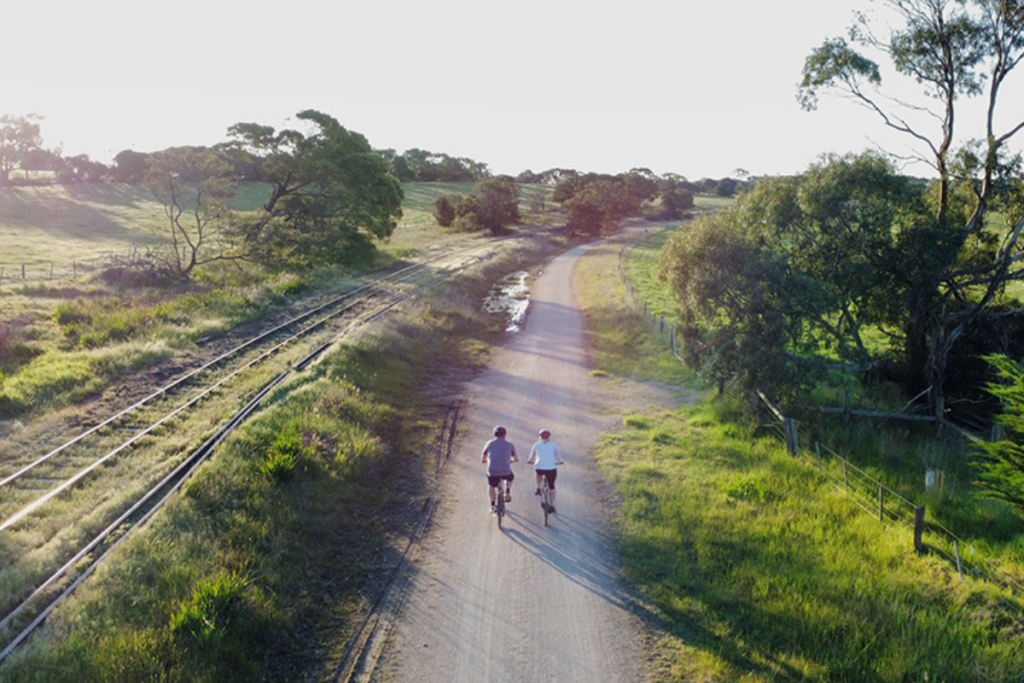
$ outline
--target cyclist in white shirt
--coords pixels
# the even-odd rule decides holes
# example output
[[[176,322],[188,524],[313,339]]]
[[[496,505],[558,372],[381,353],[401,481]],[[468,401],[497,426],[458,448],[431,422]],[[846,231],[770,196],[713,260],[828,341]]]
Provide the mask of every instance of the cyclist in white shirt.
[[[527,464],[536,464],[536,480],[537,488],[535,494],[539,496],[542,477],[547,479],[550,492],[550,513],[555,513],[555,481],[557,474],[557,466],[563,463],[559,455],[556,444],[550,440],[551,432],[543,428],[539,433],[540,441],[533,444]]]

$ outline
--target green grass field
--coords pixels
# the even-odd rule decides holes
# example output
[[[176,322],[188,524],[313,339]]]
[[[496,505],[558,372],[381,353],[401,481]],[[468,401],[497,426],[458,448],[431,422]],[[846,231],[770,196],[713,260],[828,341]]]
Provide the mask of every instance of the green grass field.
[[[353,274],[331,269],[298,274],[286,273],[271,277],[252,265],[204,269],[193,281],[173,288],[117,288],[94,277],[112,258],[127,259],[165,245],[166,220],[162,205],[143,187],[119,184],[0,187],[0,241],[5,247],[0,256],[0,420],[65,405],[99,389],[123,374],[176,353],[199,339],[260,315],[287,302],[288,294],[334,286]],[[405,185],[404,215],[391,237],[378,245],[379,257],[372,268],[383,268],[408,255],[435,249],[446,242],[473,237],[441,230],[433,219],[433,201],[442,194],[473,192],[474,183],[414,183]],[[256,209],[268,198],[268,185],[242,182],[230,203],[237,210]],[[532,188],[523,190],[523,220],[543,222],[547,216],[528,213],[535,196],[548,196],[550,188]]]
[[[788,456],[781,440],[735,403],[707,399],[695,404],[650,406],[624,417],[622,430],[603,436],[596,455],[623,502],[617,517],[623,569],[654,629],[651,681],[998,681],[1019,680],[1024,661],[1020,597],[970,574],[960,580],[955,564],[939,555],[914,555],[910,527],[884,524],[820,474],[812,458]],[[653,379],[672,387],[700,389],[681,369],[657,335],[626,305],[626,292],[618,280],[618,248],[594,249],[577,270],[577,290],[586,311],[598,369],[608,380]],[[1024,576],[1024,549],[1019,538],[1020,521],[1004,507],[968,501],[968,496],[950,492],[920,501],[947,507],[943,523],[954,521],[970,552],[980,551],[1012,575]],[[917,442],[911,435],[880,440],[877,424],[842,431],[834,425],[826,436],[863,457],[865,467],[880,476],[922,456],[907,447]],[[648,241],[633,252],[627,272],[642,271],[653,247]],[[650,282],[636,287],[649,293],[656,285]]]

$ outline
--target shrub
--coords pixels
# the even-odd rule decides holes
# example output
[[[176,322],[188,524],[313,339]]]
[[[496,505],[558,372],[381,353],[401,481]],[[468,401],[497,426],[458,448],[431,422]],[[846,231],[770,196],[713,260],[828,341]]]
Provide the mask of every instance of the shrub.
[[[56,307],[54,311],[54,318],[57,323],[64,328],[68,326],[80,324],[88,324],[92,322],[92,315],[88,310],[86,304],[80,299],[63,302]]]
[[[451,199],[448,195],[443,195],[436,198],[434,204],[434,216],[438,224],[443,227],[450,227],[454,221],[456,216],[456,211]]]

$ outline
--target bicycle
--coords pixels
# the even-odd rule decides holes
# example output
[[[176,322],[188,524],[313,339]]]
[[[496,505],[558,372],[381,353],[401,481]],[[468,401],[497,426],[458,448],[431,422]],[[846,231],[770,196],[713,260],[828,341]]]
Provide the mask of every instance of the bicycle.
[[[497,520],[497,525],[499,529],[501,529],[506,506],[505,497],[505,481],[500,479],[498,485],[496,488],[496,498],[494,508],[494,513]]]
[[[547,477],[542,477],[541,489],[540,499],[544,517],[544,525],[548,527],[548,521],[551,508],[550,489]]]

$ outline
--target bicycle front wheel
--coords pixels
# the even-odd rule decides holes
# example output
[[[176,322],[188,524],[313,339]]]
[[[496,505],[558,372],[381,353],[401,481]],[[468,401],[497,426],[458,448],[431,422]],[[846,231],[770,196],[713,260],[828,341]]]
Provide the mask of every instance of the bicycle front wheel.
[[[548,527],[548,521],[551,507],[550,498],[550,490],[546,480],[542,487],[541,504],[544,516],[544,525]]]

